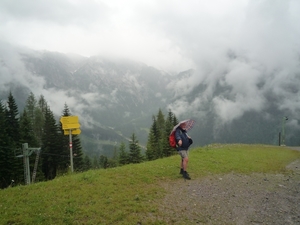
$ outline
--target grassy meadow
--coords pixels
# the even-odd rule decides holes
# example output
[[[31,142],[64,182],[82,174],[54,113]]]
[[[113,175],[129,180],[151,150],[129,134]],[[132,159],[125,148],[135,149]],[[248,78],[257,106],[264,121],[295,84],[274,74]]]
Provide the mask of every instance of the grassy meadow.
[[[179,176],[179,166],[180,158],[177,154],[173,156],[153,161],[107,169],[92,170],[82,173],[77,173],[61,176],[51,181],[38,183],[27,186],[20,186],[0,190],[0,224],[87,224],[168,224],[163,220],[164,212],[158,210],[158,206],[167,192],[160,184],[177,180],[185,181]],[[253,172],[274,173],[287,173],[285,166],[296,159],[300,159],[300,151],[294,151],[284,147],[261,145],[227,144],[214,144],[203,147],[190,149],[188,172],[193,179],[199,179],[212,174],[223,174],[231,172],[248,174]]]

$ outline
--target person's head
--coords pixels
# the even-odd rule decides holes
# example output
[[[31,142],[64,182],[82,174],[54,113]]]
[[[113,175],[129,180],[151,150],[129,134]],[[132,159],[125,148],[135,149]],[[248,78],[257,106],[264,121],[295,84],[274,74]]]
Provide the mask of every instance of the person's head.
[[[184,123],[180,124],[180,129],[181,127],[184,131],[186,129],[186,125],[187,124]]]

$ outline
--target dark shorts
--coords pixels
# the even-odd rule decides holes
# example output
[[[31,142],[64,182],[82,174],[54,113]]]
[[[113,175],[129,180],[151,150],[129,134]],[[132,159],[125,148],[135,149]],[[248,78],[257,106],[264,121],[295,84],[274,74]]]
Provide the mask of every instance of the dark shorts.
[[[182,150],[178,151],[178,153],[181,157],[183,159],[188,157],[188,151],[186,150]]]

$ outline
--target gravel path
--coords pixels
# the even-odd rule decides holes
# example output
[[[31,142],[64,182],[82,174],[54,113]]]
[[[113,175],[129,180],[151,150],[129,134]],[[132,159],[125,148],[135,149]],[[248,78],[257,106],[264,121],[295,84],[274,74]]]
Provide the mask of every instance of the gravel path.
[[[220,176],[212,176],[201,179],[186,181],[180,179],[168,184],[162,184],[168,193],[160,206],[160,210],[164,216],[163,220],[168,222],[168,224],[214,224],[218,225],[225,224],[234,224],[238,225],[251,224],[268,224],[272,225],[277,224],[281,225],[294,224],[300,224],[300,160],[297,160],[286,167],[292,172],[287,174],[270,174],[256,173],[249,175],[244,175],[233,173]]]

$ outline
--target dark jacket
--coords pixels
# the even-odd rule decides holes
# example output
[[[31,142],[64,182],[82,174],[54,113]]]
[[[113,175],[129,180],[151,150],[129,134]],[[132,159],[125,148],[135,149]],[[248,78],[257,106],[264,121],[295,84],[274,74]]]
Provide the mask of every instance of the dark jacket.
[[[177,141],[177,144],[179,140],[182,140],[182,145],[177,147],[177,149],[178,151],[183,150],[188,150],[189,147],[191,143],[190,140],[187,135],[186,130],[184,130],[179,127],[178,127],[175,132],[176,143]]]

